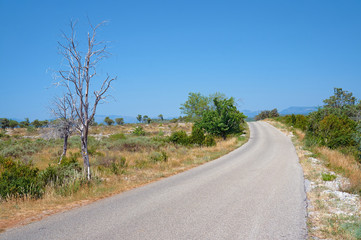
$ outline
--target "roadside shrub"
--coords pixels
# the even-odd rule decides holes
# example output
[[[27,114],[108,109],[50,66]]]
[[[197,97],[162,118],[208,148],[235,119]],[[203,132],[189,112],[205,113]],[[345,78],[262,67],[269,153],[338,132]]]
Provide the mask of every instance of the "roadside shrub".
[[[134,168],[138,169],[142,169],[148,167],[149,165],[149,161],[142,159],[137,159],[135,162]]]
[[[112,162],[111,166],[111,170],[114,174],[119,175],[119,174],[124,173],[124,168],[128,167],[127,166],[126,158],[125,157],[121,157],[119,158],[118,158],[114,161]]]
[[[308,120],[306,116],[298,114],[298,115],[295,116],[295,122],[294,127],[300,129],[304,131],[307,130],[308,122]]]
[[[143,128],[144,127],[138,126],[133,129],[133,134],[137,136],[145,136],[145,132]]]
[[[207,135],[205,136],[204,145],[208,147],[215,146],[216,144],[216,142],[213,136],[209,135]]]
[[[168,158],[167,153],[164,151],[160,151],[162,152],[152,152],[150,155],[150,160],[155,163],[158,162],[167,162]]]
[[[30,162],[26,164],[21,162],[16,162],[10,158],[5,158],[0,156],[0,199],[3,200],[14,197],[17,198],[21,198],[27,196],[35,198],[39,198],[43,195],[44,191],[44,185],[38,175],[39,169],[34,167]]]
[[[101,169],[104,168],[108,169],[113,173],[117,175],[118,175],[124,172],[125,171],[124,169],[128,167],[128,164],[125,157],[121,156],[121,157],[113,155],[107,155],[103,157],[98,159],[97,161],[98,165]]]
[[[183,145],[188,145],[190,142],[190,140],[185,131],[182,130],[180,131],[173,132],[169,138],[169,141],[176,144]]]
[[[64,157],[60,165],[51,165],[43,171],[41,173],[41,178],[43,181],[45,185],[51,184],[56,187],[57,187],[61,186],[65,184],[71,179],[82,177],[78,175],[82,173],[82,169],[77,159],[80,154],[81,153],[77,153],[75,154],[71,154],[70,157]]]
[[[203,145],[204,143],[205,137],[204,130],[198,127],[194,126],[192,128],[192,133],[190,137],[190,142],[193,144]]]
[[[345,147],[355,145],[353,137],[356,125],[355,122],[346,117],[339,117],[335,115],[331,114],[331,115],[327,116],[320,122],[318,132],[316,132],[322,139],[322,144],[332,149],[339,147]]]
[[[54,188],[56,193],[62,196],[67,196],[73,194],[79,190],[83,185],[87,184],[87,180],[83,174],[81,166],[77,160],[81,153],[76,153],[74,154],[70,154],[70,157],[64,157],[60,165],[49,165],[49,167],[42,171],[39,175],[44,185],[48,185]]]

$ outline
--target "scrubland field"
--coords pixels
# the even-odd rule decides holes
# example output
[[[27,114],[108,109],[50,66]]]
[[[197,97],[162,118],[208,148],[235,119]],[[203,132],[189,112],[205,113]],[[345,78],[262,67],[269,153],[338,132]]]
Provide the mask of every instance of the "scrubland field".
[[[1,192],[0,215],[0,229],[5,229],[40,219],[48,215],[83,205],[102,198],[134,188],[183,171],[217,158],[233,150],[246,142],[249,135],[247,130],[242,134],[230,136],[226,139],[203,136],[202,144],[197,144],[196,133],[192,133],[192,123],[153,123],[149,124],[127,124],[119,126],[99,126],[91,127],[88,141],[92,176],[92,180],[88,181],[83,177],[82,168],[83,164],[80,152],[80,138],[75,134],[69,138],[67,157],[58,165],[63,145],[63,140],[50,138],[51,128],[33,129],[17,128],[1,133],[0,144],[0,156],[2,163],[2,177],[0,185]],[[24,177],[14,183],[13,177],[20,174]]]

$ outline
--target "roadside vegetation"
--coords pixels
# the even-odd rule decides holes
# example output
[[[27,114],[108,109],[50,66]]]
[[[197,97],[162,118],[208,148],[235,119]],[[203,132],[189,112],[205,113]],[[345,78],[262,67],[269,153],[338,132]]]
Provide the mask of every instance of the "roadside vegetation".
[[[292,137],[304,171],[308,198],[309,202],[308,209],[309,216],[308,221],[310,239],[318,238],[323,239],[361,239],[361,206],[360,202],[361,188],[360,127],[360,117],[361,103],[352,94],[339,88],[334,88],[334,95],[324,101],[324,106],[306,116],[302,115],[290,115],[277,117],[268,121]]]

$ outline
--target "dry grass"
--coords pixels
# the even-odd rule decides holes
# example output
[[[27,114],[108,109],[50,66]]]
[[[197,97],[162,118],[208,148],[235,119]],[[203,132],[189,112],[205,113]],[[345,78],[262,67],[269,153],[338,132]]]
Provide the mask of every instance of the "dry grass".
[[[324,147],[319,147],[315,148],[315,153],[320,153],[327,163],[330,168],[335,171],[344,174],[350,181],[350,189],[347,190],[358,193],[361,193],[361,171],[360,164],[356,162],[354,156],[346,155],[341,153],[336,150],[332,150],[328,148]]]
[[[141,148],[134,152],[134,151],[123,150],[125,151],[100,149],[100,155],[91,157],[93,176],[102,180],[98,183],[94,183],[90,186],[82,186],[79,191],[69,196],[61,196],[56,193],[54,189],[48,188],[45,195],[42,199],[35,200],[31,199],[17,200],[11,200],[0,204],[0,231],[12,227],[26,224],[30,222],[39,220],[47,216],[55,213],[64,211],[90,203],[103,198],[135,188],[160,179],[166,177],[173,175],[217,158],[233,150],[246,142],[249,136],[249,131],[247,135],[239,139],[235,137],[229,138],[227,140],[217,139],[217,145],[213,147],[188,147],[171,144],[167,144],[160,146],[157,150]],[[158,136],[160,131],[165,134],[169,134],[173,131],[183,130],[187,132],[191,132],[192,124],[161,124],[155,123],[153,124],[141,124],[149,136]],[[46,168],[49,163],[56,163],[59,149],[52,147],[44,149],[40,152],[32,156],[35,165],[41,169]],[[123,126],[101,127],[95,127],[91,129],[91,134],[105,136],[117,133],[123,133],[128,135],[137,124],[127,125]],[[112,174],[109,169],[100,168],[99,162],[109,159],[120,158],[120,156],[125,157],[127,165],[119,175]],[[163,162],[151,162],[150,157],[153,151],[159,152],[164,151],[168,157],[167,161]],[[74,153],[80,151],[74,147],[68,150]]]

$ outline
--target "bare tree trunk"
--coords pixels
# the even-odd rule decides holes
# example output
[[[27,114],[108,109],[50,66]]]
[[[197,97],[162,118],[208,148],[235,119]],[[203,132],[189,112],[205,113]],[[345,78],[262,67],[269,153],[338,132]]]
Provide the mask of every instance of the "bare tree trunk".
[[[68,135],[65,135],[64,137],[63,152],[59,160],[58,164],[61,164],[61,162],[64,156],[66,156],[67,151],[68,139]]]
[[[88,147],[88,127],[84,127],[81,132],[81,148],[83,160],[83,167],[84,175],[86,175],[88,180],[92,179],[91,178],[90,164],[89,160]]]

